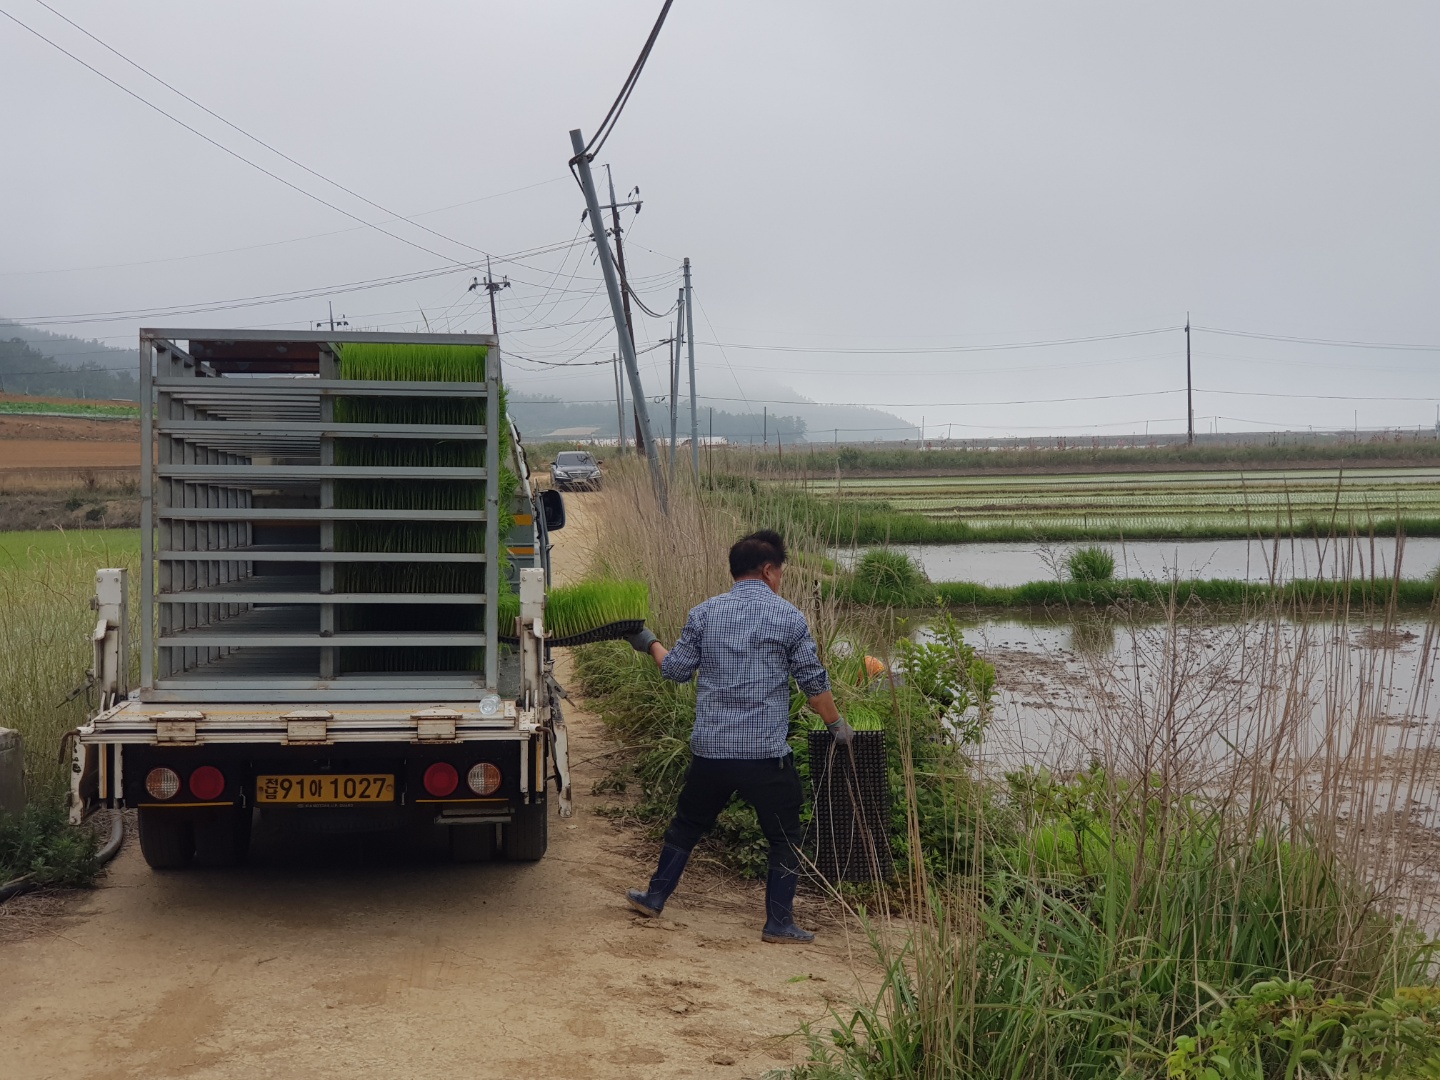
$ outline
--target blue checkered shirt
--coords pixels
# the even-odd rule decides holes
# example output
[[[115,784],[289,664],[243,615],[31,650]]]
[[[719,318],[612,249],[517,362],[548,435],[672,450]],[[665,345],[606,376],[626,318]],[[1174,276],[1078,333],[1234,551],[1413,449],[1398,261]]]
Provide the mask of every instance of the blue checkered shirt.
[[[761,579],[736,580],[730,593],[715,596],[692,609],[681,636],[660,667],[664,678],[685,683],[698,672],[696,718],[690,746],[695,754],[707,758],[742,759],[780,758],[790,752],[787,741],[791,676],[808,697],[831,689],[803,614],[793,605],[773,593]]]

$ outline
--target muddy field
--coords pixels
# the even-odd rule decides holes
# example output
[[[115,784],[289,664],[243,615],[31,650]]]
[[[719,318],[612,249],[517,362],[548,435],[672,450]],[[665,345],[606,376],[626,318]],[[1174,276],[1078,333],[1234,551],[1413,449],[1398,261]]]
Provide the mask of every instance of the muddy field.
[[[133,419],[111,420],[0,414],[0,532],[37,529],[126,528],[138,526],[139,424]]]

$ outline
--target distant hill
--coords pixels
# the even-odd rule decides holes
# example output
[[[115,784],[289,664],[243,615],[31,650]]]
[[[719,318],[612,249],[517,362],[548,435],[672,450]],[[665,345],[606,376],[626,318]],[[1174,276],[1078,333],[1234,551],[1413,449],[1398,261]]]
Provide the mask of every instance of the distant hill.
[[[0,392],[55,396],[82,399],[115,399],[138,400],[138,349],[113,348],[100,342],[51,332],[0,319]]]
[[[918,438],[919,430],[890,414],[870,408],[805,404],[778,406],[769,411],[733,412],[702,406],[699,411],[699,433],[741,443],[782,440],[787,444],[800,441],[828,442],[836,438],[843,442],[870,441],[896,441]],[[569,403],[557,397],[512,391],[507,395],[507,407],[526,438],[533,440],[553,435],[558,438],[615,438],[618,425],[615,404]],[[651,421],[657,437],[668,436],[668,406],[651,405]],[[688,402],[681,400],[678,434],[688,437],[690,424]],[[633,422],[627,415],[627,434]]]

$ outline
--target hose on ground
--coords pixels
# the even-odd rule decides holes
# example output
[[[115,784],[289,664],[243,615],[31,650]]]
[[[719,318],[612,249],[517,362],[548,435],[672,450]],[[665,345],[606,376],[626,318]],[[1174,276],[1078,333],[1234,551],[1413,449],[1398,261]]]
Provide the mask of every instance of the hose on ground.
[[[117,808],[111,811],[111,825],[109,837],[96,853],[96,867],[103,866],[113,859],[122,847],[124,838],[124,822],[123,811]],[[39,887],[38,883],[28,880],[28,875],[0,885],[0,904],[13,897],[33,890]]]

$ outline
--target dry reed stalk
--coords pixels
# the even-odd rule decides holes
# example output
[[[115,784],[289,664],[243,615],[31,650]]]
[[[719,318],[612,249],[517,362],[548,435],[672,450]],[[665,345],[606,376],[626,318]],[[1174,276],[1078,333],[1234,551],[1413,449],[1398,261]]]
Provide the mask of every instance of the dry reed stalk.
[[[822,650],[838,630],[836,603],[820,599],[820,571],[810,556],[825,549],[813,534],[788,520],[762,520],[752,514],[756,507],[742,500],[720,501],[678,476],[668,495],[669,515],[662,513],[644,464],[631,457],[612,463],[607,470],[604,490],[594,495],[594,524],[593,569],[605,576],[645,581],[650,589],[651,626],[664,641],[673,642],[685,624],[689,610],[704,599],[731,589],[727,557],[730,546],[744,534],[759,528],[774,528],[784,536],[791,555],[786,567],[782,594],[805,613]]]

